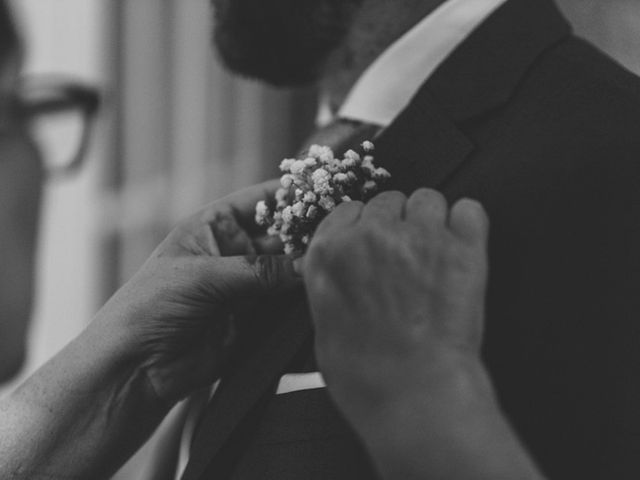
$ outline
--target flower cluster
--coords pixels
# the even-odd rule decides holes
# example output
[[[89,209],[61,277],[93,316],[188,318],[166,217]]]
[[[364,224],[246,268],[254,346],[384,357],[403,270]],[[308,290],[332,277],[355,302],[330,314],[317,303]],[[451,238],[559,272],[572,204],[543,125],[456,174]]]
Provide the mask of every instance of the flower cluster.
[[[329,147],[312,145],[303,159],[284,159],[279,167],[283,173],[281,179],[281,188],[277,190],[274,202],[261,201],[257,203],[255,219],[259,226],[267,226],[269,235],[278,235],[283,242],[287,254],[304,252],[317,226],[339,203],[355,200],[365,201],[377,191],[382,183],[391,176],[385,168],[375,167],[373,155],[374,145],[366,141],[362,145],[364,156],[352,150],[347,151],[342,159],[334,157],[334,153]]]

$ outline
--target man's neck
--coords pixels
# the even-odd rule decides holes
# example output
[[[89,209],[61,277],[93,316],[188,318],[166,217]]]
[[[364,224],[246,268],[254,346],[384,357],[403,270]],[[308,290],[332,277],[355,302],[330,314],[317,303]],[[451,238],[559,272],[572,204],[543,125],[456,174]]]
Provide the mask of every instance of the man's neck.
[[[320,82],[320,89],[323,96],[328,99],[331,110],[335,113],[344,101],[350,90],[357,80],[372,62],[395,41],[447,0],[410,0],[400,1],[378,0],[364,0],[363,4],[354,19],[350,32],[341,47],[335,51],[327,63],[324,74]]]

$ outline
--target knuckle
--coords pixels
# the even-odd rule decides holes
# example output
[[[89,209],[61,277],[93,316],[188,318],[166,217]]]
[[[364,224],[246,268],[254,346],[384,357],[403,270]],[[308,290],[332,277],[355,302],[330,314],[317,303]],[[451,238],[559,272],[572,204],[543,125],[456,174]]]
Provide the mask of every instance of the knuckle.
[[[269,290],[274,288],[279,285],[282,280],[283,280],[284,274],[282,265],[278,258],[270,255],[260,255],[255,258],[254,268],[256,279],[264,290]]]
[[[340,262],[337,259],[337,253],[338,251],[334,245],[334,242],[330,240],[321,240],[311,245],[306,254],[306,263],[307,271],[321,272],[331,267],[336,262]]]
[[[229,221],[230,218],[233,218],[233,212],[227,205],[216,202],[209,207],[204,209],[200,212],[199,221],[202,223],[211,224],[215,224],[220,222]]]

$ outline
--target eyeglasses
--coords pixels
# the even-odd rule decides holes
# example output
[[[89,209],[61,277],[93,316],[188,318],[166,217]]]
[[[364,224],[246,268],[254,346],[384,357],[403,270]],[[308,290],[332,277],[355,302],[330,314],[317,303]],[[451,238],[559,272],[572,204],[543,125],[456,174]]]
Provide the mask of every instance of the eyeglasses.
[[[49,176],[67,175],[78,170],[86,156],[90,141],[91,133],[100,102],[100,95],[95,88],[68,77],[60,76],[28,76],[20,79],[19,85],[9,110],[14,119],[30,128],[42,151],[45,170]]]

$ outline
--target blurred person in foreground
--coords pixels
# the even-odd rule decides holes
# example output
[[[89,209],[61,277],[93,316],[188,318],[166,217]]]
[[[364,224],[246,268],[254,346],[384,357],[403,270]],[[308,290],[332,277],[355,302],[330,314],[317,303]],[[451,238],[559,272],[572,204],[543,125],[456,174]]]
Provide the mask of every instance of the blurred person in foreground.
[[[98,106],[98,94],[93,88],[59,77],[26,77],[22,75],[23,46],[7,4],[1,0],[0,5],[0,383],[13,377],[22,366],[27,354],[26,343],[34,296],[34,280],[38,225],[43,183],[47,178],[75,171],[81,164],[88,146],[92,120]],[[37,127],[43,132],[50,131],[52,123],[60,122],[63,115],[78,125],[72,152],[45,152],[38,145],[32,132]]]
[[[0,3],[0,240],[0,382],[8,379],[16,373],[23,364],[26,352],[26,336],[32,306],[34,265],[39,207],[44,175],[40,155],[15,107],[15,97],[21,69],[22,53],[16,32],[7,7],[4,2]]]

